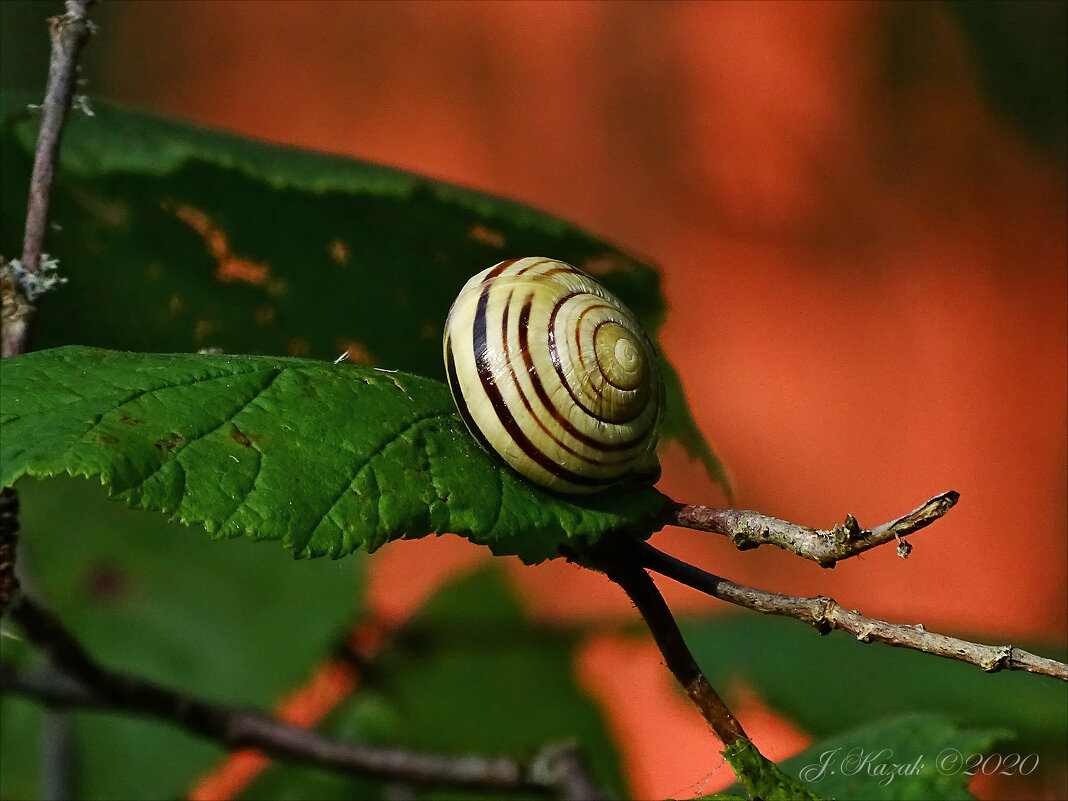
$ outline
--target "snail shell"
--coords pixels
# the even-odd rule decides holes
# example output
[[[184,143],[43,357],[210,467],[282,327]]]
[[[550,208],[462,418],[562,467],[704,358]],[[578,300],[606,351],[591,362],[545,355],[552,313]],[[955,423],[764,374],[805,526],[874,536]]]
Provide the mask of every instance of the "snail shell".
[[[465,424],[483,447],[533,482],[562,493],[593,493],[622,482],[654,483],[661,472],[656,455],[657,430],[663,413],[664,393],[655,350],[633,313],[594,279],[568,264],[550,259],[529,257],[504,261],[473,276],[460,291],[447,316],[443,346],[448,383]]]

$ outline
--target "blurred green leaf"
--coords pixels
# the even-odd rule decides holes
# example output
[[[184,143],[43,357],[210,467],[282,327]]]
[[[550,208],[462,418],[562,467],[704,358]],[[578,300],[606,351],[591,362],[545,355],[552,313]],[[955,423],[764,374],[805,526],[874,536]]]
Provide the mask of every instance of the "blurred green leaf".
[[[40,749],[46,711],[41,707],[28,700],[4,694],[0,699],[0,763],[5,766],[0,772],[0,799],[36,799],[41,797],[41,766]],[[0,652],[6,652],[6,648],[0,647]]]
[[[1053,156],[1063,168],[1068,159],[1068,82],[1065,78],[1068,66],[1068,3],[1043,0],[989,0],[982,3],[954,0],[945,5],[960,29],[982,86],[992,106],[1008,118],[1029,141]]]
[[[619,796],[625,790],[618,757],[598,707],[579,686],[572,665],[577,639],[566,631],[537,627],[529,623],[501,573],[495,569],[482,569],[445,586],[396,635],[391,645],[375,660],[357,694],[333,716],[328,731],[367,741],[458,755],[468,753],[529,758],[546,745],[572,739],[583,749],[597,782]],[[366,797],[363,786],[290,766],[276,765],[246,790],[249,799]],[[418,792],[417,798],[447,799],[502,798],[500,793],[437,789]],[[306,778],[311,790],[300,790]]]
[[[219,701],[267,710],[309,677],[320,660],[339,642],[359,612],[361,560],[295,562],[279,549],[258,547],[247,540],[211,544],[205,537],[168,525],[161,517],[133,511],[106,500],[100,488],[82,480],[19,483],[22,507],[19,561],[25,580],[103,664]],[[193,781],[225,756],[223,750],[164,724],[97,712],[70,713],[74,752],[74,794],[80,798],[172,798],[184,795]],[[38,798],[37,753],[41,740],[41,713],[24,700],[5,698],[0,725],[0,797]],[[9,637],[0,638],[0,656],[27,663],[27,651]]]
[[[635,312],[655,340],[666,310],[656,270],[558,218],[513,202],[373,164],[262,143],[95,103],[95,118],[72,117],[66,129],[51,217],[60,228],[50,234],[48,246],[70,283],[49,295],[34,323],[34,348],[74,343],[137,351],[168,352],[217,347],[227,352],[300,356],[331,360],[348,349],[357,361],[443,379],[440,341],[447,309],[468,277],[507,257],[545,255],[567,261],[597,277]],[[24,110],[28,97],[0,93],[0,166],[5,177],[0,189],[0,239],[5,256],[14,256],[20,249],[36,119]],[[715,481],[725,482],[723,470],[696,427],[672,370],[665,368],[670,388],[664,433],[702,461]]]
[[[1011,735],[1003,730],[962,730],[949,719],[938,715],[912,714],[877,721],[838,736],[820,742],[782,764],[783,771],[804,780],[826,797],[872,801],[924,801],[937,799],[951,801],[975,798],[966,788],[971,777],[964,772],[965,765],[956,757],[987,753],[995,743]]]
[[[426,378],[348,365],[277,357],[134,354],[71,346],[6,359],[0,417],[2,428],[0,483],[6,487],[22,476],[48,477],[62,474],[98,476],[114,495],[136,508],[162,511],[189,525],[203,523],[214,536],[278,540],[299,556],[343,556],[361,547],[371,551],[393,539],[453,531],[499,554],[516,554],[529,563],[557,556],[562,541],[594,542],[607,531],[628,530],[647,535],[670,500],[651,487],[619,489],[568,499],[545,492],[489,459],[465,430],[446,387]]]
[[[60,0],[4,0],[0,5],[0,86],[4,90],[40,93],[37,103],[43,97],[49,64],[49,38],[47,17],[64,13],[64,3]]]
[[[828,736],[886,716],[910,711],[943,713],[973,728],[1009,729],[1019,736],[1019,748],[1063,756],[1068,742],[1068,697],[1063,684],[1047,678],[1020,672],[985,673],[973,666],[906,649],[859,643],[847,633],[835,632],[822,637],[798,621],[749,614],[680,623],[685,637],[714,686],[728,687],[734,682],[745,683],[776,709],[816,736]],[[1034,651],[1063,659],[1048,647],[1035,647]],[[990,635],[978,637],[979,641],[991,641]]]

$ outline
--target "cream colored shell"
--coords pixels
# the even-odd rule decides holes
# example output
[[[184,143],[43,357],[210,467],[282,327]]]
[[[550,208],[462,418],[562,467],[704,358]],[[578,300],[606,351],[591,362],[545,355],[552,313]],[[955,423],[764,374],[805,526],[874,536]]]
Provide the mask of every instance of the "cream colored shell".
[[[663,386],[654,349],[634,315],[594,279],[564,262],[532,257],[504,261],[473,276],[462,289],[449,311],[443,345],[449,386],[465,423],[482,446],[532,481],[559,492],[593,493],[612,485],[631,481],[653,483],[661,473],[656,454],[657,429],[663,412]]]

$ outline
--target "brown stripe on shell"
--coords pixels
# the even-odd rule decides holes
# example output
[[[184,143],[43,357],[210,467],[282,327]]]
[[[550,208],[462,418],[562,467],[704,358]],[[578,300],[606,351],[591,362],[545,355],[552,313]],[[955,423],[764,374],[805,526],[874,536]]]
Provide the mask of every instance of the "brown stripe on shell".
[[[521,260],[520,258],[514,258],[512,259],[504,260],[493,267],[482,280],[481,284],[486,284],[491,282],[505,271],[510,266]]]
[[[550,315],[548,335],[548,341],[551,360],[561,381],[575,403],[593,418],[608,423],[596,411],[592,410],[579,399],[570,385],[565,374],[555,335],[555,323],[558,312],[565,302],[578,295],[587,293],[577,291],[567,294],[558,300]],[[637,418],[644,412],[646,407],[642,406],[631,416],[614,421],[614,425],[628,422]]]
[[[476,440],[486,452],[498,456],[476,424],[471,414],[456,375],[455,359],[452,347],[451,338],[446,338],[446,345],[447,358],[446,363],[446,376],[456,405],[465,424]]]
[[[548,439],[565,451],[580,460],[593,465],[602,465],[609,464],[586,456],[574,450],[549,429],[535,412],[519,381],[515,367],[511,359],[511,353],[508,343],[508,328],[509,310],[512,305],[513,292],[510,292],[502,317],[502,350],[508,357],[508,366],[514,387],[529,416],[538,426]],[[532,379],[537,380],[527,347],[527,333],[526,326],[529,319],[529,310],[533,295],[531,295],[520,314],[519,322],[520,348],[526,368]],[[547,408],[558,422],[567,422],[560,420],[558,411],[553,407]]]
[[[529,264],[517,271],[516,275],[522,275],[534,268],[542,264],[549,263],[553,261],[552,259],[542,258]],[[549,275],[552,271],[550,270],[542,275]]]
[[[490,286],[486,285],[480,295],[474,321],[473,332],[474,357],[478,374],[489,403],[507,434],[528,458],[547,472],[562,480],[578,486],[605,486],[615,482],[618,477],[596,478],[584,476],[569,470],[551,459],[532,442],[509,410],[497,385],[488,361],[487,324],[488,301]]]
[[[584,273],[569,265],[565,265],[561,267],[555,267],[548,270],[541,274],[544,277],[549,277],[560,274],[585,275]]]
[[[570,422],[552,402],[537,371],[530,353],[528,328],[533,299],[533,295],[529,295],[521,310],[519,320],[520,351],[524,360],[524,365],[538,399],[560,427],[575,439],[588,447],[605,452],[618,452],[628,450],[639,444],[646,434],[632,440],[616,443],[603,442],[581,432]],[[569,452],[573,451],[553,436],[554,440]],[[612,464],[595,460],[587,460],[595,463]],[[549,433],[539,420],[539,425]]]
[[[605,303],[599,303],[586,306],[579,315],[575,323],[575,337],[576,351],[579,355],[580,364],[582,363],[581,326],[583,317],[591,311],[602,308],[612,310],[612,306]],[[599,398],[603,398],[603,387],[596,383],[590,385],[592,390],[596,393]],[[594,350],[594,363],[597,367],[600,374],[610,383],[604,373],[600,368],[600,364],[596,355],[596,350]],[[599,328],[603,321],[594,328]]]

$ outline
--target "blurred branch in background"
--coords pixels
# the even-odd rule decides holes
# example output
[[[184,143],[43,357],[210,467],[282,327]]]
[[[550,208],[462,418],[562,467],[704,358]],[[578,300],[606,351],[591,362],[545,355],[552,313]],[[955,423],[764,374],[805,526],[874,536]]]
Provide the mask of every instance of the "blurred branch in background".
[[[50,611],[23,594],[10,613],[25,635],[48,655],[54,668],[25,672],[6,664],[1,667],[0,686],[4,691],[30,697],[53,708],[95,708],[126,712],[162,720],[233,750],[251,748],[270,756],[385,780],[420,786],[444,786],[503,791],[526,790],[560,798],[593,800],[606,797],[587,772],[585,761],[573,745],[549,745],[525,762],[509,758],[437,754],[343,742],[253,711],[215,703],[100,665]]]

